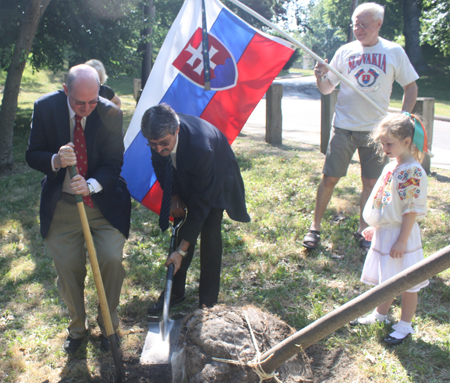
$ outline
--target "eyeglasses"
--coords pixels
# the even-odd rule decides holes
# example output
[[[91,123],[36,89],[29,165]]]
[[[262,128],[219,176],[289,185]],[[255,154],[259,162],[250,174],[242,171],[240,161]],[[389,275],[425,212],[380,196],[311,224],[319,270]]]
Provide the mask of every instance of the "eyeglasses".
[[[151,147],[152,149],[156,149],[158,146],[163,147],[168,147],[172,141],[173,135],[171,135],[171,138],[163,140],[158,142],[148,141],[147,146]]]
[[[350,24],[350,25],[354,31],[355,30],[359,28],[363,30],[367,29],[370,25],[371,24],[378,21],[379,20],[375,20],[367,23],[362,23]]]
[[[73,99],[74,104],[77,106],[83,106],[87,104],[91,106],[95,106],[99,101],[99,97],[97,95],[97,99],[86,102],[81,101],[77,100],[70,95],[70,93],[69,92],[69,97]]]
[[[99,101],[98,97],[96,100],[88,101],[89,102],[76,101],[75,99],[74,104],[77,106],[83,106],[87,104],[90,104],[88,105],[92,106],[96,105]]]

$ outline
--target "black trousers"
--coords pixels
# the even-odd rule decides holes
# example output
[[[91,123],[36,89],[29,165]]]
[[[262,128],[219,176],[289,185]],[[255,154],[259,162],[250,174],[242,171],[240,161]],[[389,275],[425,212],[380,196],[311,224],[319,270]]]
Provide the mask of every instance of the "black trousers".
[[[199,307],[203,306],[212,307],[217,303],[220,286],[220,281],[222,257],[222,243],[221,230],[223,214],[224,209],[212,208],[209,213],[201,229],[200,252],[200,266],[199,299]],[[187,272],[192,260],[196,243],[196,241],[190,244],[186,257],[183,260],[180,268],[174,276],[173,280],[172,295],[179,297],[185,295],[185,287]]]

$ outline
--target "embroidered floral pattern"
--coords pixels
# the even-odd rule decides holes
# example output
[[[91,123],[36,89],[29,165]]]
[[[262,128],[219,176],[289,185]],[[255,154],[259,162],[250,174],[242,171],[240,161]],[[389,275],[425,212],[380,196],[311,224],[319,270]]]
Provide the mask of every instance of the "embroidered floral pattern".
[[[401,200],[405,200],[409,198],[418,198],[420,195],[420,178],[418,178],[422,176],[422,172],[419,168],[415,167],[414,168],[405,170],[400,172],[397,177],[399,181],[398,189],[398,193]]]
[[[392,172],[388,172],[385,176],[380,187],[379,188],[374,197],[373,205],[373,209],[383,209],[386,204],[390,202],[392,198],[391,189],[392,176]]]

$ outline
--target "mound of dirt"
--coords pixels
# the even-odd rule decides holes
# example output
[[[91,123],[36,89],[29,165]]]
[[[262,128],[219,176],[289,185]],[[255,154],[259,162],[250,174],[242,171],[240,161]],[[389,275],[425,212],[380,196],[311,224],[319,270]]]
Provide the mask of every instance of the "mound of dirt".
[[[259,383],[260,379],[255,370],[247,365],[257,360],[257,351],[254,345],[246,316],[253,332],[256,344],[261,353],[265,352],[295,332],[293,329],[281,320],[252,306],[240,307],[219,306],[209,309],[198,310],[186,319],[182,339],[185,343],[185,369],[187,381],[191,383],[205,383],[209,382],[220,383]],[[303,353],[299,353],[277,369],[276,375],[283,383],[306,382],[314,382],[309,358]],[[264,383],[277,383],[276,378],[268,378]],[[228,363],[224,360],[234,360],[236,364]],[[212,358],[225,359],[219,361]]]

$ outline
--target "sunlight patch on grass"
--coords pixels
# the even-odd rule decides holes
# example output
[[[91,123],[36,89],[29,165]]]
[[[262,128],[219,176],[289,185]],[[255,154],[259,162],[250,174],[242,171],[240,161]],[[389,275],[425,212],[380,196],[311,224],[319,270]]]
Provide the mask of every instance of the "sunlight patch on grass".
[[[222,276],[219,302],[233,305],[252,304],[277,316],[298,330],[371,288],[358,281],[366,254],[352,237],[359,224],[360,169],[356,158],[350,165],[347,177],[343,177],[337,186],[322,222],[322,240],[317,250],[308,251],[300,245],[311,223],[324,159],[317,147],[286,141],[280,146],[269,145],[260,137],[240,135],[233,145],[246,187],[247,208],[252,219],[250,223],[236,223],[224,214]],[[0,381],[35,383],[65,381],[109,381],[106,372],[114,369],[110,355],[99,351],[99,328],[96,322],[98,299],[89,263],[86,287],[86,305],[91,332],[81,353],[69,359],[62,349],[69,320],[66,308],[57,290],[54,266],[39,232],[39,199],[41,174],[29,169],[24,161],[31,111],[35,97],[54,89],[45,85],[30,84],[30,92],[24,87],[22,93],[26,108],[20,110],[15,148],[18,163],[14,174],[3,178],[0,189],[6,197],[0,207],[0,294]],[[327,350],[340,350],[349,362],[347,382],[385,382],[416,383],[443,382],[449,375],[450,316],[448,309],[450,298],[450,269],[432,278],[430,285],[419,294],[419,305],[414,322],[418,333],[399,348],[392,350],[383,345],[382,339],[392,328],[388,326],[357,328],[343,327],[320,342],[319,346]],[[127,271],[119,307],[120,327],[125,361],[131,364],[138,360],[147,331],[147,310],[164,288],[166,270],[163,266],[168,252],[170,235],[159,230],[157,216],[133,201],[130,236],[125,245],[124,264]],[[424,253],[428,256],[449,243],[450,239],[447,228],[450,224],[450,171],[432,168],[433,174],[429,178],[429,212],[421,223]],[[186,302],[171,309],[171,313],[188,313],[198,309],[199,252],[197,248],[188,274]],[[125,130],[134,110],[135,104],[132,95],[119,92],[123,105]],[[394,321],[399,321],[401,300],[397,299],[388,316]],[[125,80],[120,85],[129,86]]]

